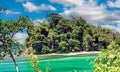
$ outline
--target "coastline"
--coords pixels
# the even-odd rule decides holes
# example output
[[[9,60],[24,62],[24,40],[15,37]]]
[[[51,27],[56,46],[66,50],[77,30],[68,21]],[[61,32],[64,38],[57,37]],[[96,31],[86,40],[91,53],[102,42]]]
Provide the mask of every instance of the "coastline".
[[[81,52],[77,52],[63,53],[57,53],[43,54],[38,54],[38,57],[44,59],[44,57],[47,58],[45,57],[50,58],[52,55],[53,59],[55,57],[58,58],[61,57],[59,58],[63,57],[61,58],[66,57],[73,57],[77,55],[84,55],[95,54],[99,54],[101,52],[99,51],[90,51],[88,52],[85,51]],[[26,54],[22,55],[18,56],[18,57],[14,55],[15,58],[17,62],[19,61],[23,61],[27,60],[27,58],[29,54]],[[0,60],[0,64],[2,62],[12,62],[12,60],[8,54],[3,60]],[[58,57],[56,57],[56,56],[57,56]]]
[[[82,54],[99,54],[101,52],[99,51],[87,51],[89,52],[84,51],[82,52],[76,52],[64,53],[56,53],[44,54],[38,54],[41,56],[54,55],[64,55],[69,56]]]

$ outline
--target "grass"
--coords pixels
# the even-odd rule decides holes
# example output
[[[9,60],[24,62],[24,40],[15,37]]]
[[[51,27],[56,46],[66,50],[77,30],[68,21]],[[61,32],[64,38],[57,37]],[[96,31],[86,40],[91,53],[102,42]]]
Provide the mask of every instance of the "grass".
[[[63,58],[70,57],[82,57],[93,56],[97,56],[99,54],[78,54],[76,55],[38,55],[38,56],[40,60],[51,59]]]

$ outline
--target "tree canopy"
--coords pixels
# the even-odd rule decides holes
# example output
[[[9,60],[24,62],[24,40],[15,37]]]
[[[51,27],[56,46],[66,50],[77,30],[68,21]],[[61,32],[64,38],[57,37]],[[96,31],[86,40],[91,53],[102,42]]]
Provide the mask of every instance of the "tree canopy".
[[[86,51],[98,51],[102,49],[106,49],[109,44],[111,43],[111,41],[117,37],[113,31],[107,28],[97,27],[89,24],[81,17],[77,18],[67,19],[64,18],[58,14],[53,13],[49,15],[47,15],[48,20],[47,24],[46,22],[39,23],[41,24],[39,26],[35,26],[30,32],[30,36],[26,39],[26,43],[28,47],[31,45],[35,51],[35,53],[39,54],[55,52],[60,53],[67,52],[65,53],[69,52]]]
[[[21,44],[16,40],[14,38],[15,34],[22,31],[26,30],[28,33],[29,35],[30,27],[34,27],[31,25],[33,25],[30,21],[27,16],[23,16],[25,17],[19,17],[16,21],[10,20],[12,21],[5,21],[0,19],[0,59],[2,59],[7,55],[9,54],[13,61],[16,67],[17,72],[19,72],[19,69],[16,62],[13,54],[17,55],[18,56],[22,53],[23,49],[23,45],[19,45]]]

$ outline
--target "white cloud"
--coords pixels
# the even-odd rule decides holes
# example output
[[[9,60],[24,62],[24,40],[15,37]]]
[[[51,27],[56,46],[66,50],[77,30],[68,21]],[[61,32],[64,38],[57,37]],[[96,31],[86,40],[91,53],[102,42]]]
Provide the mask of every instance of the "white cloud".
[[[84,0],[84,3],[83,1],[81,5],[80,5],[76,3],[76,6],[74,7],[69,8],[71,9],[65,9],[63,13],[60,14],[66,17],[73,16],[78,17],[82,16],[84,18],[90,23],[94,23],[104,21],[105,17],[106,19],[107,14],[104,6],[103,5],[97,6],[96,2],[93,0],[86,1]]]
[[[84,0],[49,0],[53,3],[57,3],[62,4],[65,6],[69,6],[79,4],[77,5],[81,5],[82,4]]]
[[[111,25],[107,24],[106,25],[102,25],[100,26],[107,28],[105,27],[112,29],[112,30],[120,32],[120,24],[117,25],[119,26],[112,26],[115,24]]]
[[[120,10],[111,12],[112,11],[108,11],[106,8],[108,7],[104,5],[103,4],[99,5],[98,6],[96,0],[50,0],[51,2],[56,3],[62,4],[64,7],[64,11],[61,13],[60,13],[63,17],[68,18],[72,17],[70,16],[78,17],[82,17],[89,23],[97,26],[98,25],[102,23],[103,24],[107,24],[109,26],[110,23],[114,23],[112,24],[116,23],[120,24],[119,21],[120,23]],[[120,30],[116,29],[119,31],[120,31]],[[120,3],[119,4],[120,6]]]
[[[17,33],[16,35],[15,33],[14,39],[15,39],[21,44],[25,43],[25,41],[28,36],[27,34],[21,33]]]
[[[23,3],[23,6],[30,12],[34,12],[42,10],[50,10],[55,11],[56,9],[56,8],[50,5],[40,4],[42,5],[36,6],[34,3],[30,2],[25,2],[27,3]]]
[[[118,11],[114,11],[114,13],[115,15],[120,17],[120,10]]]
[[[116,0],[115,2],[111,1],[108,1],[108,6],[112,7],[116,7],[120,8],[120,0]]]
[[[33,21],[34,25],[35,26],[39,26],[40,24],[41,23],[45,21],[45,19],[37,19]]]
[[[7,13],[7,15],[10,14],[21,14],[21,12],[16,12],[9,10],[6,10],[4,11],[6,15]]]

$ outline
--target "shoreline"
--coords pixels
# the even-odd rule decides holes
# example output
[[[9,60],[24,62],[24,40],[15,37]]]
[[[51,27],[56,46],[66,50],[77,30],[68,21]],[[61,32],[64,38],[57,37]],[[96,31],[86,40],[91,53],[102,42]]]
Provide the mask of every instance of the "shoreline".
[[[99,54],[101,52],[99,51],[87,51],[89,52],[84,51],[82,52],[76,52],[64,53],[56,53],[44,54],[37,54],[41,56],[54,55],[64,55],[69,56],[82,54]]]
[[[101,52],[99,51],[90,51],[88,52],[84,51],[82,52],[77,52],[63,53],[56,53],[44,54],[40,54],[36,55],[39,57],[43,57],[46,56],[44,57],[57,56],[57,54],[59,59],[59,56],[68,57],[66,56],[70,57],[69,56],[81,55],[94,54],[99,54]],[[27,55],[28,55],[30,54],[26,54],[22,55],[18,56],[18,57],[14,55],[14,56],[17,62],[18,61],[22,61],[27,60]],[[12,62],[12,60],[8,54],[3,60],[0,60],[0,64],[2,62]]]

